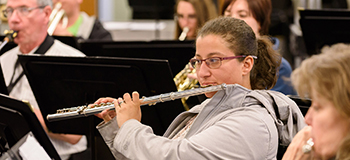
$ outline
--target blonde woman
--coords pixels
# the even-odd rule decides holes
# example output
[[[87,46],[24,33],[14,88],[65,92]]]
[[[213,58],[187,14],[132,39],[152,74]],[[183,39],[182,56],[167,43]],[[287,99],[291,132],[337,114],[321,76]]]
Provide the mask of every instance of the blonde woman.
[[[329,159],[350,160],[350,73],[350,45],[342,44],[337,44],[330,47],[325,47],[320,55],[315,55],[308,59],[302,62],[301,66],[292,73],[292,81],[298,92],[301,96],[310,96],[312,99],[312,104],[308,112],[305,117],[305,121],[310,126],[304,129],[296,135],[286,152],[283,158],[285,160],[318,159]]]
[[[184,31],[185,26],[188,30],[186,36],[185,36],[187,40],[193,40],[196,38],[197,34],[197,30],[203,26],[208,20],[215,18],[218,16],[218,12],[215,5],[212,1],[213,0],[177,0],[175,7],[175,11],[176,11],[175,15],[176,25],[175,35],[175,39],[178,39],[183,31]]]

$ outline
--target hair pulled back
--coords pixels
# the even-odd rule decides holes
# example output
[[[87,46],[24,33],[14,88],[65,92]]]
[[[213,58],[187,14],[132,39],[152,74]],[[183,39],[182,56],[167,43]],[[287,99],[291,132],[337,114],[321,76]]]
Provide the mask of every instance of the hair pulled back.
[[[271,89],[275,84],[277,80],[277,76],[278,68],[281,62],[281,57],[278,53],[273,50],[271,41],[266,37],[264,36],[257,39],[252,29],[242,20],[237,19],[230,17],[221,17],[214,19],[207,22],[198,33],[198,37],[204,37],[208,35],[216,35],[221,37],[225,41],[225,45],[236,55],[253,55],[259,58],[255,60],[254,65],[250,73],[250,81],[252,89]],[[242,61],[245,59],[240,57],[238,60]]]

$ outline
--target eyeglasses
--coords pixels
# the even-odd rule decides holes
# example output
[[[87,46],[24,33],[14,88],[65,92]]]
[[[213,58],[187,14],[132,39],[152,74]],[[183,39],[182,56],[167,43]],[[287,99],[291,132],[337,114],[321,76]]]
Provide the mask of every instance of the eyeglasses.
[[[201,60],[197,59],[194,58],[190,60],[190,65],[195,69],[200,67],[203,61],[205,61],[206,65],[210,68],[212,69],[216,69],[220,67],[222,65],[222,61],[225,60],[240,58],[245,58],[243,57],[251,56],[255,59],[257,59],[257,57],[252,55],[238,55],[240,56],[224,57],[213,57]]]
[[[2,11],[4,16],[4,17],[8,18],[11,17],[14,11],[17,10],[18,15],[23,16],[27,16],[32,10],[37,9],[41,9],[45,7],[45,6],[32,7],[32,8],[25,7],[23,6],[24,7],[12,8],[7,8]]]

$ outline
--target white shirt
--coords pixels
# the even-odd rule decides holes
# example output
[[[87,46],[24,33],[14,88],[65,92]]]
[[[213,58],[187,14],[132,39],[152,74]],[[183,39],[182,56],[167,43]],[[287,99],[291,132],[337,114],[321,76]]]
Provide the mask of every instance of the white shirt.
[[[24,71],[21,65],[18,65],[18,67],[14,68],[16,62],[18,58],[18,54],[22,54],[18,46],[3,54],[0,58],[1,68],[2,66],[5,82],[7,86],[9,85],[14,72],[15,71],[14,77],[12,81],[15,81],[19,75]],[[77,144],[73,145],[69,143],[63,141],[50,138],[51,141],[60,156],[62,160],[68,159],[71,154],[80,152],[86,150],[87,146],[87,141],[86,136],[83,136]],[[17,99],[22,100],[27,100],[34,108],[39,109],[39,107],[37,103],[31,88],[27,79],[25,75],[24,75],[13,88],[13,89],[9,95]],[[81,57],[85,55],[79,51],[57,40],[54,40],[54,43],[44,55],[65,56],[77,56]],[[36,51],[38,46],[28,53],[28,55],[32,54]]]

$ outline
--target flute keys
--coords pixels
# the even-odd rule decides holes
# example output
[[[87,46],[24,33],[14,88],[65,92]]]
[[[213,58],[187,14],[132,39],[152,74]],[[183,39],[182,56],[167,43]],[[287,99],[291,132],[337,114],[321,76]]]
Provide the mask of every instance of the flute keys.
[[[76,111],[79,107],[73,107],[69,108],[65,108],[57,110],[57,113],[63,113],[72,112]]]

